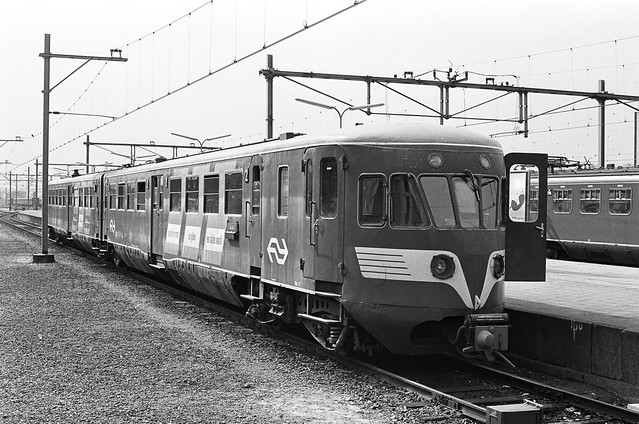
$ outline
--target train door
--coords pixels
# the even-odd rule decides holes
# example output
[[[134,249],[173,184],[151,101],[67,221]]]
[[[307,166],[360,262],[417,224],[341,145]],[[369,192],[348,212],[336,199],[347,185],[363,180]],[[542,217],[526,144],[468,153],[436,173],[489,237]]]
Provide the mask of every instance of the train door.
[[[507,203],[503,209],[506,223],[506,281],[545,281],[546,265],[546,225],[547,216],[546,212],[547,194],[547,154],[517,153],[509,153],[505,158],[507,181],[504,191],[508,194],[503,197]]]
[[[339,146],[329,146],[317,148],[309,148],[304,155],[304,168],[306,183],[305,197],[304,238],[304,266],[303,273],[304,277],[313,279],[339,283],[343,282],[344,260],[343,234],[344,212],[344,179],[345,159],[343,149]]]
[[[163,256],[163,249],[165,230],[164,196],[164,185],[165,177],[162,175],[152,175],[150,179],[150,207],[148,208],[150,241],[149,245],[150,249],[150,263],[156,262],[157,258]]]
[[[245,223],[246,227],[244,233],[246,238],[248,238],[249,250],[249,261],[251,269],[261,268],[262,250],[262,206],[261,195],[262,189],[261,185],[263,166],[263,161],[261,156],[257,155],[251,158],[249,169],[244,190],[245,208]]]

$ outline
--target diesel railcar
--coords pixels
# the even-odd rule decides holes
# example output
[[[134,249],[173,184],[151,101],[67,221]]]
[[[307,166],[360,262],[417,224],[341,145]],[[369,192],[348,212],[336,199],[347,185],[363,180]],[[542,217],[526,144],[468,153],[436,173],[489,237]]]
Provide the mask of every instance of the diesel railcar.
[[[547,255],[551,258],[563,258],[582,261],[639,266],[639,234],[633,230],[639,223],[639,216],[633,207],[639,188],[639,169],[603,169],[601,170],[579,170],[563,172],[549,175],[548,182],[548,218]]]
[[[457,333],[457,343],[468,351],[506,350],[508,319],[504,313],[504,265],[509,259],[508,279],[535,279],[527,271],[536,248],[543,263],[545,257],[544,214],[533,210],[531,169],[545,169],[545,155],[516,156],[518,163],[508,164],[497,141],[463,131],[420,124],[359,128],[324,137],[301,136],[285,137],[198,155],[61,180],[50,185],[50,236],[73,241],[114,261],[246,309],[247,314],[263,323],[303,324],[324,348],[347,352],[386,349],[394,353],[415,355],[450,349],[450,338]],[[508,201],[509,190],[517,200]]]

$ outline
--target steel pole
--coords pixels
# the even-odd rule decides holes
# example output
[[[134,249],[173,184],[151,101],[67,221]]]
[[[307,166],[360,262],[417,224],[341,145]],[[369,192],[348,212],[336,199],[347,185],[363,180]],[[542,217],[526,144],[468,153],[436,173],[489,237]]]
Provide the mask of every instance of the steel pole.
[[[605,98],[598,98],[599,108],[599,125],[598,140],[599,160],[600,168],[606,168],[605,145],[605,122],[606,118],[605,111]],[[604,94],[605,90],[605,80],[599,80],[599,92]]]

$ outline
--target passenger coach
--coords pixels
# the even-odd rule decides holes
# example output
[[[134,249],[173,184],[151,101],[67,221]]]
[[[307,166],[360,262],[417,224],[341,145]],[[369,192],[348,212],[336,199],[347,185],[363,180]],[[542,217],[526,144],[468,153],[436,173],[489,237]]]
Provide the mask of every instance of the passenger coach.
[[[464,336],[457,342],[468,351],[491,351],[507,349],[507,317],[504,313],[504,268],[507,260],[509,279],[536,279],[545,275],[545,217],[545,198],[533,201],[533,179],[545,193],[545,155],[504,156],[497,141],[463,131],[423,125],[362,127],[325,137],[304,136],[266,141],[204,154],[63,180],[52,185],[51,233],[63,240],[71,239],[119,263],[169,280],[247,310],[247,314],[264,323],[302,323],[326,349],[372,352],[383,347],[397,354],[419,354],[446,349],[455,334]],[[508,192],[517,200],[509,203]]]

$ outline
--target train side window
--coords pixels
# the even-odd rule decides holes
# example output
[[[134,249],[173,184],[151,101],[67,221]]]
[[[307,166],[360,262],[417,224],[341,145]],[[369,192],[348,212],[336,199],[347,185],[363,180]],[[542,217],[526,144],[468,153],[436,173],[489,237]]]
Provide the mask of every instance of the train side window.
[[[288,216],[289,198],[289,170],[288,166],[283,166],[278,168],[278,217],[284,217]]]
[[[324,218],[332,218],[336,217],[337,213],[338,187],[337,160],[333,156],[328,158],[322,158],[320,161],[320,216]]]
[[[186,177],[186,213],[197,213],[199,210],[199,176],[192,176],[190,177]]]
[[[127,188],[126,209],[128,210],[134,210],[135,208],[135,182],[128,182],[127,184]]]
[[[313,195],[313,169],[312,160],[308,159],[306,163],[305,172],[306,194],[305,202],[306,206],[306,216],[309,217],[312,215]]]
[[[251,201],[252,209],[252,215],[258,215],[260,211],[261,195],[261,181],[260,166],[254,166],[252,173],[252,197]]]
[[[137,200],[136,205],[136,209],[144,211],[145,209],[145,201],[146,195],[145,193],[146,189],[146,185],[145,181],[138,181],[137,184],[137,194],[136,196]]]
[[[219,175],[209,175],[204,177],[204,213],[219,213]]]
[[[393,227],[427,227],[429,223],[424,206],[419,197],[419,191],[417,187],[415,179],[412,175],[405,174],[391,175],[390,184],[390,197],[391,201],[389,205],[390,213],[390,225]]]
[[[560,214],[570,214],[572,211],[572,189],[553,189],[553,212]]]
[[[225,175],[225,214],[231,214],[242,215],[242,172],[233,172]]]
[[[180,212],[182,208],[181,209],[182,187],[182,182],[181,178],[174,178],[169,180],[169,201],[170,205],[169,212]]]
[[[580,212],[583,214],[597,214],[600,212],[601,200],[601,193],[600,189],[580,189]]]
[[[117,207],[117,185],[115,184],[110,184],[109,187],[109,209],[116,209]]]
[[[78,201],[77,205],[80,207],[84,207],[84,191],[85,191],[83,187],[79,187],[81,188],[78,188]]]
[[[632,188],[617,188],[615,189],[609,189],[609,213],[612,215],[629,215],[632,210]]]
[[[73,190],[73,206],[75,207],[79,206],[79,192],[77,187],[74,187]]]
[[[386,180],[384,175],[361,175],[359,181],[359,197],[358,208],[359,212],[358,216],[360,225],[367,226],[374,226],[379,227],[385,224],[386,207],[385,206],[385,192]]]
[[[83,192],[83,198],[84,196],[83,205],[85,207],[89,207],[90,188],[91,187],[84,187]]]

